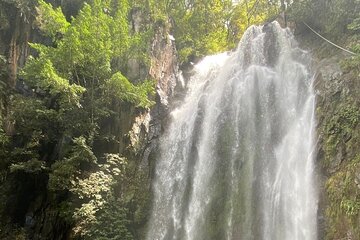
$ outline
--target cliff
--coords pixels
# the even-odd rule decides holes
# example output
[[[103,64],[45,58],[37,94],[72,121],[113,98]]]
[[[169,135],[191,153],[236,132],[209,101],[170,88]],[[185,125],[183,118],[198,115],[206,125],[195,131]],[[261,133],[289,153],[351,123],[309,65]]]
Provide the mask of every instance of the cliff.
[[[317,158],[320,201],[319,206],[319,239],[348,239],[354,240],[360,238],[360,233],[359,229],[360,221],[360,157],[359,153],[360,139],[360,76],[357,68],[350,65],[353,56],[327,43],[301,24],[296,33],[302,47],[311,51],[314,58],[314,64],[315,80],[314,85],[317,97],[316,101],[317,135]],[[351,37],[343,37],[340,44],[346,46]]]

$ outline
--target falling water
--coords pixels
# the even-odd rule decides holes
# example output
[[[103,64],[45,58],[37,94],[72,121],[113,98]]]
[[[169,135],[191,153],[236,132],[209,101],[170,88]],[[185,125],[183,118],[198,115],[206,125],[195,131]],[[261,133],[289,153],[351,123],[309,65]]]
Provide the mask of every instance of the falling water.
[[[194,67],[196,72],[188,84],[188,92],[182,105],[173,111],[170,125],[162,138],[154,185],[154,202],[147,234],[147,240],[300,240],[317,240],[317,199],[314,176],[314,112],[315,98],[312,87],[313,76],[310,70],[311,59],[308,54],[298,48],[289,30],[281,28],[276,21],[261,27],[255,25],[247,30],[235,52],[208,57]]]

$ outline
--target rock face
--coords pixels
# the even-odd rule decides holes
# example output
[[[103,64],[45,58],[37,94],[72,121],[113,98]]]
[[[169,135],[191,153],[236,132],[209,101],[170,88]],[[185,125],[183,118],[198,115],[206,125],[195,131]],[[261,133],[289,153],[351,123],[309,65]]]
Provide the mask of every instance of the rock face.
[[[318,135],[318,164],[323,173],[320,183],[321,196],[320,205],[319,228],[321,239],[360,239],[360,187],[359,183],[360,167],[360,80],[359,73],[345,67],[347,58],[340,53],[336,55],[328,58],[324,58],[318,62],[317,77],[315,83],[315,87],[317,91],[317,113],[318,125],[317,129]]]
[[[0,79],[2,86],[6,86],[7,90],[11,91],[17,87],[16,84],[17,74],[20,68],[24,66],[26,59],[29,54],[29,50],[28,43],[30,39],[34,37],[32,31],[31,24],[33,20],[29,10],[24,6],[19,6],[8,3],[5,1],[0,1],[0,54],[7,60],[3,66],[0,65],[0,72],[6,72],[6,74],[0,75],[1,79]],[[14,135],[14,125],[11,119],[11,110],[9,104],[9,96],[7,95],[0,99],[2,106],[0,116],[3,116],[3,127],[7,135]]]
[[[8,75],[7,84],[12,88],[14,88],[16,83],[16,78],[19,67],[20,69],[24,64],[26,59],[29,53],[28,43],[30,38],[31,32],[31,23],[32,21],[31,16],[28,16],[20,10],[11,5],[2,4],[1,15],[7,19],[6,23],[1,27],[0,32],[0,54],[6,56],[8,61]]]
[[[149,73],[150,77],[156,81],[156,94],[155,98],[156,104],[150,111],[143,114],[137,118],[130,133],[131,139],[131,143],[135,148],[136,152],[141,153],[142,157],[141,167],[144,168],[151,172],[149,157],[157,147],[158,142],[158,138],[162,131],[163,125],[167,116],[171,99],[174,94],[175,87],[180,78],[179,68],[177,60],[177,54],[174,41],[169,33],[170,31],[170,23],[156,25],[154,39],[151,46],[151,63]]]
[[[142,221],[136,230],[136,234],[135,239],[144,239],[147,216],[151,206],[151,185],[153,178],[153,172],[155,164],[155,160],[159,143],[159,138],[166,124],[167,118],[169,111],[169,106],[174,95],[174,90],[177,83],[180,79],[180,74],[177,59],[177,54],[174,41],[169,38],[170,22],[156,26],[154,39],[151,45],[151,63],[149,71],[150,77],[156,81],[156,91],[155,100],[156,104],[149,110],[141,112],[136,116],[129,134],[129,138],[130,142],[129,147],[137,160],[137,176],[142,179],[142,185],[137,194],[142,196],[141,198],[146,199],[138,206],[138,211],[144,213]],[[135,19],[140,22],[138,18]]]
[[[178,66],[177,59],[176,50],[174,42],[174,38],[169,34],[169,29],[162,26],[158,26],[156,30],[155,37],[152,46],[152,57],[151,62],[150,75],[155,79],[157,79],[157,93],[160,99],[160,104],[164,105],[164,106],[168,105],[169,98],[173,95],[174,90],[178,77]]]

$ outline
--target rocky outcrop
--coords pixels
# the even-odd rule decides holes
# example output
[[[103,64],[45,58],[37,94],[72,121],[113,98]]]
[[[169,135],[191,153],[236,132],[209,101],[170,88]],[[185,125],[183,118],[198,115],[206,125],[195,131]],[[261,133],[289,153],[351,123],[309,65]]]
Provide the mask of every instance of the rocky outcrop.
[[[134,146],[136,152],[142,155],[141,167],[150,173],[151,169],[149,158],[157,147],[159,137],[162,131],[164,122],[168,113],[169,105],[174,94],[175,87],[180,77],[179,67],[177,60],[177,54],[174,40],[170,34],[170,23],[166,23],[164,24],[158,24],[155,28],[155,35],[151,47],[151,62],[149,72],[150,77],[156,81],[156,94],[155,99],[156,103],[149,112],[144,113],[136,118],[136,120],[130,133],[131,141],[131,145]]]
[[[320,178],[320,202],[319,221],[320,239],[347,239],[351,240],[360,239],[360,154],[359,150],[360,142],[360,79],[359,74],[353,69],[345,67],[349,57],[344,55],[340,52],[336,52],[336,55],[323,58],[317,64],[317,74],[315,85],[317,96],[317,113],[318,151],[318,164],[322,174]]]
[[[157,79],[157,93],[160,100],[160,104],[165,106],[168,105],[169,99],[173,94],[176,84],[178,77],[179,72],[178,67],[176,50],[174,41],[176,40],[170,35],[169,30],[166,26],[157,26],[155,36],[152,46],[152,52],[150,74],[154,79]]]
[[[30,53],[29,42],[48,42],[49,40],[40,34],[34,26],[35,15],[34,2],[30,1],[0,1],[0,55],[4,55],[7,59],[8,67],[8,77],[6,81],[11,88],[15,88],[16,84],[17,73],[25,64],[25,62]],[[55,6],[61,6],[69,20],[72,16],[76,15],[83,3],[82,0],[67,1],[59,0],[46,0],[47,2],[51,3]]]
[[[177,54],[174,41],[169,33],[169,29],[162,27],[158,27],[152,46],[152,54],[150,74],[154,79],[157,79],[156,93],[156,101],[157,103],[151,111],[151,116],[152,120],[150,123],[149,136],[150,144],[146,149],[142,160],[146,162],[151,152],[157,148],[158,138],[162,131],[163,125],[167,115],[171,98],[174,94],[174,90],[177,82],[179,79],[179,68],[177,60]]]

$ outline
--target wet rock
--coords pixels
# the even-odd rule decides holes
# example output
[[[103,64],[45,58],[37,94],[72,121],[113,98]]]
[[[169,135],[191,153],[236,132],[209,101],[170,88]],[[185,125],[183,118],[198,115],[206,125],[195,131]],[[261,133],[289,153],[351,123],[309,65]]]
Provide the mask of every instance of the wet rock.
[[[323,58],[317,63],[317,75],[314,83],[317,95],[317,111],[318,153],[317,155],[319,168],[324,175],[319,177],[320,182],[319,225],[320,233],[319,235],[320,239],[358,239],[360,235],[359,231],[357,230],[360,223],[359,210],[350,210],[358,198],[359,180],[360,173],[359,160],[360,118],[360,87],[359,80],[354,71],[345,71],[341,64],[348,56],[341,54],[336,55]]]

